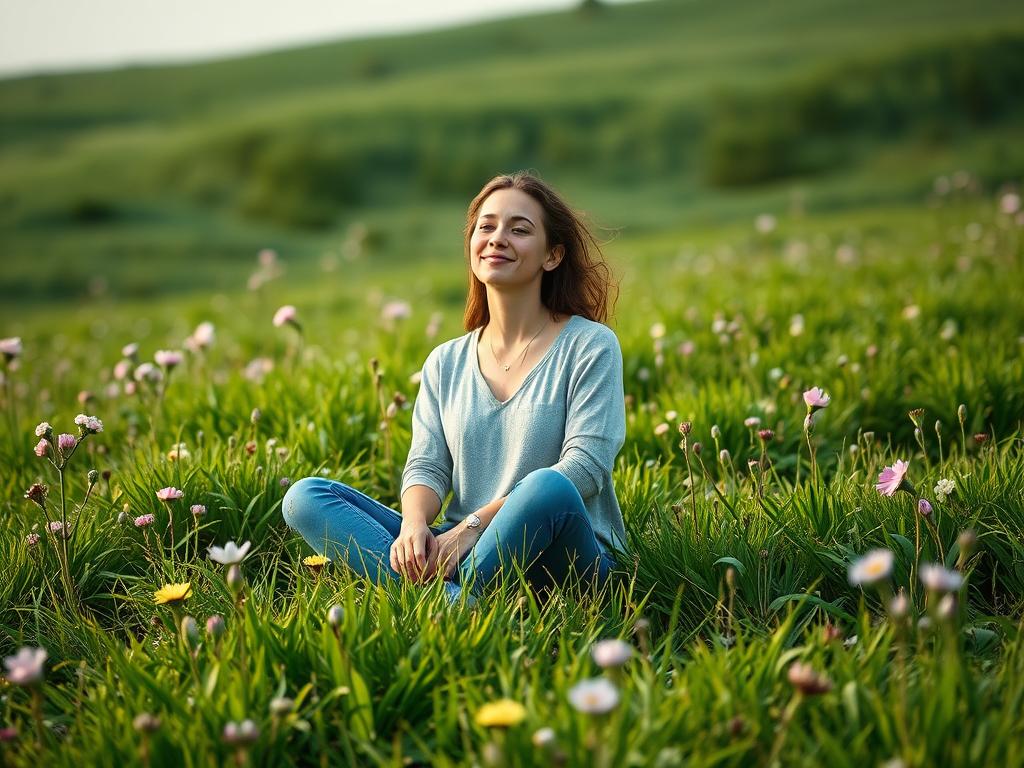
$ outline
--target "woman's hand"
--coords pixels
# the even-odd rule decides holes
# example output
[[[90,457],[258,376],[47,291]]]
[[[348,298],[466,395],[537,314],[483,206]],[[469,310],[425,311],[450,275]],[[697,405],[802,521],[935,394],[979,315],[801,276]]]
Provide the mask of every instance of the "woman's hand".
[[[430,530],[428,525],[423,522],[410,521],[403,521],[398,537],[390,548],[390,563],[392,568],[403,576],[415,582],[419,582],[427,577],[435,568],[438,552],[438,540]]]
[[[450,580],[462,559],[472,548],[476,543],[480,534],[460,522],[453,528],[437,536],[436,540],[438,547],[436,562],[436,573],[444,580]],[[426,574],[428,577],[435,574],[431,572]]]

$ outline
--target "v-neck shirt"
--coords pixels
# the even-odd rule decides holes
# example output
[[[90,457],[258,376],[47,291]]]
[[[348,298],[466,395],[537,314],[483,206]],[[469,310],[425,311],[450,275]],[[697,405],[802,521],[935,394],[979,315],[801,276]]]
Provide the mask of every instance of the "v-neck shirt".
[[[417,483],[432,488],[443,504],[451,491],[452,497],[445,511],[445,520],[457,522],[497,498],[507,495],[518,481],[535,469],[549,467],[565,475],[579,491],[599,542],[625,548],[624,525],[612,482],[613,465],[626,436],[621,351],[615,332],[603,324],[573,314],[512,396],[499,402],[482,373],[478,356],[479,328],[435,347],[424,362],[413,412],[412,441],[403,476],[401,493]]]

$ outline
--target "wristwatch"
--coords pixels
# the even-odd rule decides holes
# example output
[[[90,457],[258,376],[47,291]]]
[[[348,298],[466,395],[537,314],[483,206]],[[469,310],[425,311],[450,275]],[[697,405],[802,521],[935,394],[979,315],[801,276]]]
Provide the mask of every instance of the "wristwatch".
[[[479,528],[482,522],[480,517],[474,512],[469,514],[465,519],[467,528],[472,529]]]

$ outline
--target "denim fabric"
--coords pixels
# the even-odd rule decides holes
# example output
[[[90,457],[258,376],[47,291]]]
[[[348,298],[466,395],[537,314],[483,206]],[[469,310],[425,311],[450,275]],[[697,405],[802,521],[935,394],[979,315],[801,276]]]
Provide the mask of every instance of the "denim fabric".
[[[470,586],[476,594],[501,571],[503,565],[515,561],[526,568],[526,575],[532,586],[540,588],[563,582],[573,567],[577,575],[592,579],[596,563],[598,582],[603,585],[615,561],[596,538],[583,501],[573,483],[554,469],[544,468],[529,473],[515,485],[503,505],[453,575],[453,582]],[[373,581],[401,576],[390,567],[390,547],[400,532],[401,514],[342,482],[309,476],[291,485],[282,503],[284,519],[316,552],[346,563],[357,573]],[[434,536],[451,529],[456,523],[448,522],[430,528]],[[450,598],[460,591],[445,585]]]

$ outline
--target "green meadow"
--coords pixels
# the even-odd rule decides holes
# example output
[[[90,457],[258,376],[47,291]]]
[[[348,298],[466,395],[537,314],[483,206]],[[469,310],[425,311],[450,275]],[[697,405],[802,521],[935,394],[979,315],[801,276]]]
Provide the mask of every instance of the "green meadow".
[[[0,80],[2,431],[0,435],[0,761],[5,765],[367,765],[814,766],[1024,765],[1024,259],[1020,90],[1024,82],[1024,15],[1009,3],[694,2],[605,5],[412,35],[335,43],[222,61]],[[534,167],[593,221],[620,289],[610,323],[622,344],[628,433],[613,474],[630,541],[606,590],[572,582],[552,596],[535,595],[513,570],[475,604],[448,605],[439,584],[366,584],[334,562],[318,567],[280,516],[289,483],[313,474],[339,479],[396,508],[420,365],[434,345],[460,335],[466,276],[461,234],[466,203],[493,173]],[[208,548],[249,541],[252,545],[232,576]],[[300,326],[271,323],[282,305],[295,306]],[[806,427],[812,388],[829,396]]]

